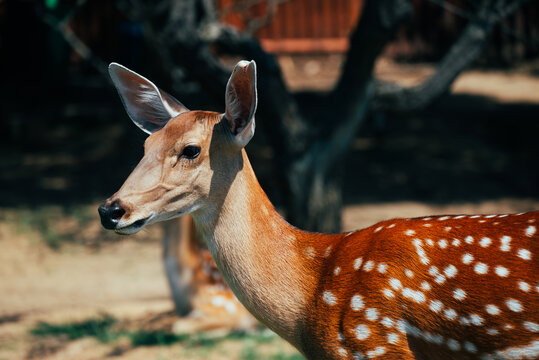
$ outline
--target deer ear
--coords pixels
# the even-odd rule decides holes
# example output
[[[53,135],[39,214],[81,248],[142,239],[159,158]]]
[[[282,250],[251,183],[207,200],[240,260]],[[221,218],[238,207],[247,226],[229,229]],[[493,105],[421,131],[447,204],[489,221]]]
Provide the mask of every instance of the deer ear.
[[[119,64],[112,62],[109,66],[109,73],[125,108],[132,121],[146,133],[151,134],[161,129],[172,118],[184,112],[189,111],[186,107],[173,97],[157,87],[151,81]]]
[[[254,134],[255,128],[255,122],[254,115],[256,110],[257,104],[256,69],[256,62],[240,61],[235,67],[227,84],[225,96],[226,108],[225,116],[227,120],[234,138],[234,142],[241,147],[245,147]]]

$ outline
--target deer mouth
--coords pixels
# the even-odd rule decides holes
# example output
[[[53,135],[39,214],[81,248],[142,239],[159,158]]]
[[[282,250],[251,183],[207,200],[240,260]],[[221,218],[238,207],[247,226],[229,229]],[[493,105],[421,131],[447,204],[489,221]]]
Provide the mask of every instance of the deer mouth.
[[[153,218],[155,214],[153,212],[151,215],[145,218],[137,220],[132,223],[128,225],[122,226],[117,227],[114,231],[119,234],[124,235],[128,235],[136,233],[141,230],[144,226],[148,224],[149,221]]]

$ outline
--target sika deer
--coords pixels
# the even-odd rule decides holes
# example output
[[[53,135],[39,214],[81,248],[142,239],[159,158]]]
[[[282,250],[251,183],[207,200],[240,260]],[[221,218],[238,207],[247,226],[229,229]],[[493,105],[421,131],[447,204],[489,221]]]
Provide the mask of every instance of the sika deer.
[[[442,216],[384,221],[365,229],[345,234],[319,234],[302,231],[288,224],[275,210],[259,185],[244,149],[254,133],[254,116],[257,102],[255,62],[242,61],[236,66],[227,85],[225,114],[189,110],[146,79],[116,64],[111,64],[110,72],[126,108],[133,121],[150,135],[145,144],[145,156],[120,189],[99,208],[103,226],[122,234],[134,233],[149,224],[189,213],[193,216],[198,233],[202,236],[224,277],[241,302],[260,320],[292,344],[310,359],[449,359],[527,359],[539,357],[539,269],[535,258],[539,237],[537,230],[539,212],[511,215]]]

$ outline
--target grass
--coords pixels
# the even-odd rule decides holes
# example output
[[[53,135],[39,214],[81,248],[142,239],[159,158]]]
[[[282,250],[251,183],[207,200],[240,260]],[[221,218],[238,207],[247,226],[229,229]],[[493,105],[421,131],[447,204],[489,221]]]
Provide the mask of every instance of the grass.
[[[32,335],[37,337],[54,336],[64,336],[71,340],[79,339],[80,338],[90,336],[97,338],[100,342],[107,343],[117,338],[119,334],[113,331],[111,328],[116,322],[114,318],[108,315],[103,315],[98,318],[85,320],[80,322],[67,323],[61,324],[52,324],[45,322],[40,322],[33,328],[29,331]]]
[[[37,338],[52,337],[60,337],[71,341],[85,337],[92,337],[104,344],[113,344],[121,338],[128,338],[132,348],[141,347],[158,347],[180,344],[187,351],[208,352],[216,348],[219,344],[233,342],[242,343],[240,359],[245,360],[263,359],[270,360],[299,360],[303,359],[302,355],[286,353],[280,346],[280,340],[274,333],[267,330],[260,330],[255,332],[233,331],[220,335],[214,335],[202,332],[194,334],[177,334],[162,330],[130,330],[123,328],[117,320],[109,315],[102,315],[96,318],[92,318],[77,322],[55,324],[44,322],[39,322],[30,330],[30,334]],[[270,351],[260,351],[261,345],[270,345]]]

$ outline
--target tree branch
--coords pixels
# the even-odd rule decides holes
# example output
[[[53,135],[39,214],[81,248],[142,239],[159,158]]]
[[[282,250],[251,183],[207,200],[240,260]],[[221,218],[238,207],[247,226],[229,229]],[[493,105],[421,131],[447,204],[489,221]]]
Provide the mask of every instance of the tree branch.
[[[107,65],[102,59],[95,55],[93,51],[83,42],[79,38],[70,27],[69,24],[72,18],[76,13],[86,2],[86,0],[79,0],[61,20],[58,19],[51,14],[37,7],[36,9],[42,21],[60,34],[63,38],[77,54],[95,68],[100,74],[105,76],[108,79]]]
[[[499,23],[501,19],[515,11],[518,7],[529,0],[516,1],[505,4],[504,0],[495,1],[489,0],[484,0],[475,18],[470,20],[458,39],[451,47],[444,57],[439,63],[434,74],[418,85],[406,88],[393,83],[377,81],[375,98],[373,104],[373,109],[384,111],[405,112],[421,109],[427,106],[446,92],[461,72],[471,66],[481,54],[495,25]],[[503,13],[503,17],[497,16]],[[504,8],[501,12],[500,7]]]

